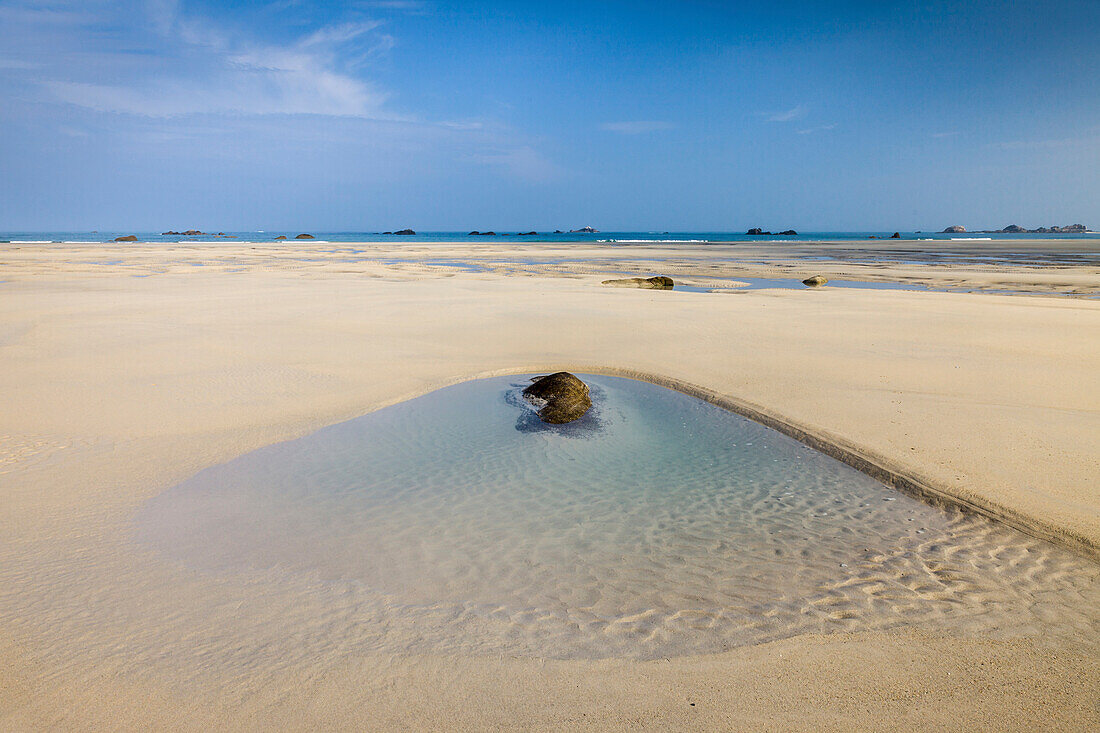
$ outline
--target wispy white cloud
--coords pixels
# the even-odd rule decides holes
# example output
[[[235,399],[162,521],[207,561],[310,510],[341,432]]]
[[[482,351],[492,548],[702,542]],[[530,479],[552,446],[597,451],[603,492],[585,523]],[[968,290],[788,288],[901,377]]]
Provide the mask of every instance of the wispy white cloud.
[[[798,134],[803,135],[807,135],[825,131],[833,130],[837,127],[837,123],[834,123],[797,130]]]
[[[664,130],[672,129],[673,125],[665,121],[620,121],[618,122],[608,122],[600,125],[600,129],[607,131],[623,134],[632,135]]]
[[[563,172],[561,168],[530,146],[520,146],[513,148],[474,154],[467,157],[470,161],[482,164],[502,167],[511,176],[532,182],[541,182],[558,177]]]
[[[806,111],[802,104],[788,110],[771,114],[767,117],[767,121],[772,122],[788,122],[799,118],[805,115]]]
[[[291,45],[271,45],[230,37],[198,19],[182,16],[171,0],[150,4],[151,21],[162,33],[164,45],[178,63],[151,67],[154,73],[140,73],[139,61],[125,61],[118,53],[105,60],[122,67],[123,75],[132,77],[124,84],[106,84],[84,79],[46,79],[42,85],[59,101],[99,111],[159,117],[193,114],[306,114],[361,117],[376,119],[399,119],[403,116],[385,108],[389,95],[373,83],[345,71],[348,59],[376,52],[377,44],[360,44],[382,24],[376,21],[337,24],[317,29]]]

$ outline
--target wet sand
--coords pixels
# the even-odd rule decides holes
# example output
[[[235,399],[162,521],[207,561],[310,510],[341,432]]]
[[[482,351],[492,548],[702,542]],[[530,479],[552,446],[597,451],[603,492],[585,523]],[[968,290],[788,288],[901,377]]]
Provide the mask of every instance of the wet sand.
[[[643,374],[727,399],[875,460],[890,470],[1089,553],[1100,545],[1100,349],[1088,334],[1100,332],[1100,302],[1082,297],[1100,291],[1100,276],[1091,262],[983,263],[860,262],[858,253],[827,261],[781,246],[664,248],[456,245],[25,245],[0,248],[0,386],[6,402],[0,421],[0,723],[9,728],[331,726],[366,724],[472,727],[660,727],[891,728],[910,727],[1083,728],[1099,724],[1100,664],[1094,652],[1035,633],[998,641],[937,634],[935,629],[805,636],[719,654],[649,662],[340,654],[348,630],[330,622],[339,599],[312,607],[283,605],[260,583],[242,587],[218,583],[158,558],[133,541],[133,518],[145,501],[199,471],[249,451],[473,376],[554,368]],[[698,279],[823,274],[859,280],[878,277],[1063,294],[1059,297],[871,290],[758,290],[720,294],[602,289],[599,279],[620,272]],[[275,627],[317,652],[306,659],[274,659],[262,646],[263,631]],[[1095,240],[1065,255],[1100,251]]]

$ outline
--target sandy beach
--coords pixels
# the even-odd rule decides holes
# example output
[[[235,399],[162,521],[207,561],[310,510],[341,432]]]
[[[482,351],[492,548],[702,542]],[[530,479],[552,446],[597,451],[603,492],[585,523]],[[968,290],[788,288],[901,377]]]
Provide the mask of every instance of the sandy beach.
[[[704,397],[795,435],[883,479],[942,502],[961,504],[1096,562],[1100,557],[1100,278],[1093,260],[1100,240],[1036,241],[1013,247],[1020,260],[1006,264],[995,243],[834,243],[736,246],[273,244],[0,245],[0,704],[0,727],[9,730],[135,728],[445,728],[950,729],[1086,729],[1100,725],[1100,663],[1095,636],[1075,644],[1045,638],[1041,628],[1010,638],[981,638],[924,627],[865,633],[839,624],[835,634],[803,635],[717,654],[645,662],[373,653],[355,643],[366,620],[338,596],[276,594],[262,582],[240,585],[216,581],[158,556],[133,540],[133,518],[144,502],[201,470],[271,444],[474,377],[558,369],[635,376]],[[834,280],[921,285],[932,290],[745,288],[737,278],[797,278],[820,273]],[[659,274],[715,292],[649,291],[602,287],[603,278]],[[278,639],[291,639],[299,653],[288,655]]]

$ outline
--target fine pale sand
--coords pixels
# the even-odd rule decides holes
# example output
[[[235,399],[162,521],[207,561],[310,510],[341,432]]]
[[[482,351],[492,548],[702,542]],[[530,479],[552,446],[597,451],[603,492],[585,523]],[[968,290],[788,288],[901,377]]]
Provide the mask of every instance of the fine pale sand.
[[[160,558],[133,540],[133,517],[144,501],[198,471],[263,446],[474,376],[561,368],[643,375],[724,402],[935,495],[958,500],[1095,557],[1100,538],[1100,301],[1078,297],[827,289],[701,293],[601,288],[599,280],[625,274],[667,274],[701,283],[711,278],[808,275],[1087,295],[1100,292],[1097,268],[1087,264],[876,261],[856,248],[823,264],[778,247],[726,248],[427,245],[227,244],[212,245],[2,245],[0,261],[0,729],[380,726],[487,727],[912,728],[1083,729],[1100,725],[1100,663],[1093,650],[1034,636],[997,640],[947,636],[934,629],[799,637],[714,655],[645,662],[339,654],[346,630],[329,622],[323,607],[286,610],[264,588],[219,583]],[[320,651],[308,660],[274,658],[259,641],[274,627]],[[1100,242],[1077,240],[1070,254],[1100,251]]]

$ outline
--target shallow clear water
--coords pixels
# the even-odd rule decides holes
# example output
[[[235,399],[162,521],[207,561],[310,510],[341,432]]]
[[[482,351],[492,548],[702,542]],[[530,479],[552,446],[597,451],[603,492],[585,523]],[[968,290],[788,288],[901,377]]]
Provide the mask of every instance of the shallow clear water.
[[[290,592],[352,594],[372,623],[372,646],[395,651],[456,651],[564,657],[658,657],[710,652],[800,633],[930,624],[964,633],[1047,634],[1095,645],[1100,632],[1100,575],[1096,564],[983,519],[922,504],[786,437],[693,397],[646,383],[602,376],[583,376],[593,387],[594,407],[584,419],[566,426],[543,426],[518,395],[527,378],[503,377],[464,383],[251,454],[207,470],[149,502],[138,517],[138,538],[191,569],[228,581],[285,584]]]

